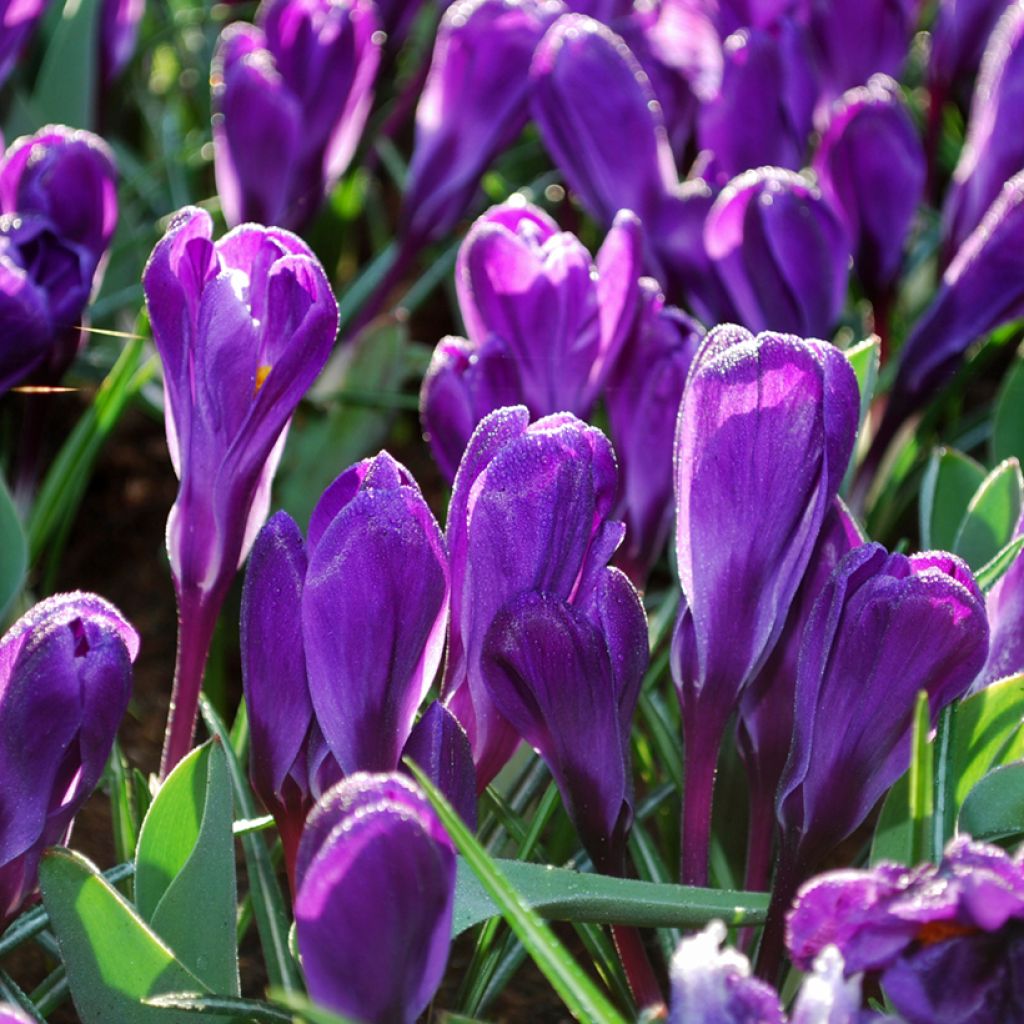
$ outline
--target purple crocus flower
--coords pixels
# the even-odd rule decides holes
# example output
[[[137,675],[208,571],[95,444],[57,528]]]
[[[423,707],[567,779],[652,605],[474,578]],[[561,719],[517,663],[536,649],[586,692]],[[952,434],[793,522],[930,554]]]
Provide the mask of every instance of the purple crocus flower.
[[[608,520],[617,489],[614,453],[604,435],[568,414],[548,416],[531,424],[528,411],[522,406],[495,411],[481,422],[470,441],[455,480],[448,516],[447,537],[452,585],[450,638],[442,696],[470,737],[480,791],[495,775],[518,744],[518,734],[494,706],[483,677],[482,660],[485,636],[499,610],[520,594],[537,591],[565,601],[588,591],[588,581],[603,569],[622,538],[623,524]]]
[[[838,320],[846,293],[850,248],[843,225],[816,185],[795,172],[767,167],[747,172],[732,180],[715,201],[704,225],[704,245],[742,323],[752,331],[789,331],[802,336],[827,337]]]
[[[36,25],[46,9],[48,0],[1,0],[0,5],[0,23],[3,27],[0,37],[0,87],[4,84],[13,69]]]
[[[983,598],[967,566],[955,556],[939,552],[908,557],[889,553],[879,544],[866,544],[846,554],[825,586],[805,627],[796,683],[793,744],[779,787],[776,809],[782,829],[782,849],[762,947],[765,969],[771,971],[781,937],[782,916],[796,890],[829,851],[859,826],[879,799],[908,767],[915,696],[923,689],[928,695],[931,719],[967,690],[985,662],[989,633]]]
[[[321,266],[304,243],[288,232],[251,225],[238,228],[214,244],[210,215],[193,207],[178,212],[150,257],[143,280],[154,340],[163,362],[167,439],[180,487],[168,521],[167,544],[180,612],[178,660],[163,766],[166,772],[186,753],[191,742],[201,678],[212,631],[224,595],[268,510],[270,486],[292,412],[325,363],[338,330],[337,306]]]
[[[109,88],[119,76],[135,52],[139,26],[145,9],[145,0],[102,0],[100,35],[100,62],[104,85]]]
[[[926,169],[924,150],[897,83],[886,76],[874,76],[867,85],[846,92],[832,108],[813,163],[823,195],[843,220],[854,251],[854,268],[875,308],[876,320],[886,313],[902,263],[903,245],[924,192]]]
[[[1024,671],[1024,572],[1024,561],[1018,556],[1007,572],[986,595],[986,607],[991,631],[989,652],[984,667],[974,683],[974,689],[979,690],[998,680]],[[1024,535],[1024,514],[1017,523],[1013,539],[1017,539]]]
[[[615,560],[640,588],[664,548],[673,521],[672,485],[672,456],[676,420],[689,368],[703,335],[698,325],[678,309],[666,306],[663,294],[654,279],[646,278],[640,281],[640,306],[632,334],[625,345],[606,386],[605,399],[609,422],[609,433],[618,458],[620,470],[620,492],[614,515],[627,524],[626,539]]]
[[[254,789],[278,821],[290,869],[300,831],[312,804],[338,777],[359,771],[396,770],[417,710],[440,663],[447,620],[447,566],[441,532],[408,471],[383,452],[346,470],[326,491],[311,516],[308,551],[294,522],[283,511],[274,516],[258,536],[246,576],[242,613],[243,678],[252,731],[251,768]]]
[[[738,745],[747,771],[750,807],[746,889],[768,889],[772,862],[772,846],[775,827],[775,796],[788,756],[794,729],[794,699],[798,660],[807,622],[817,599],[842,557],[866,540],[840,499],[836,498],[825,517],[804,577],[793,601],[780,638],[762,668],[743,691],[739,704]]]
[[[339,180],[352,158],[370,110],[382,39],[373,0],[265,0],[257,15],[257,24],[234,23],[222,32],[211,72],[216,181],[226,220],[232,226],[248,221],[299,228],[315,215],[326,192]]]
[[[760,671],[780,635],[850,457],[858,424],[859,396],[854,372],[843,354],[826,343],[777,334],[754,335],[729,324],[710,331],[691,368],[680,411],[675,451],[676,555],[684,598],[673,644],[673,673],[682,706],[686,765],[683,852],[683,881],[702,885],[706,879],[712,789],[719,744],[742,691]]]
[[[846,972],[877,971],[890,1002],[909,1024],[985,1024],[996,1021],[1009,1023],[1022,1021],[1020,996],[1024,958],[1024,867],[1020,855],[1012,857],[999,847],[978,843],[963,835],[950,842],[939,865],[930,864],[909,870],[885,863],[870,871],[837,871],[821,876],[802,888],[788,920],[787,939],[796,965],[805,966],[827,942],[836,945],[843,954]]]
[[[494,157],[522,131],[527,119],[527,73],[534,50],[549,24],[565,9],[559,0],[458,0],[448,8],[438,32],[430,72],[416,112],[416,136],[402,208],[402,235],[409,251],[450,231],[464,212],[477,190],[480,176]]]
[[[5,340],[0,348],[0,393],[32,374],[46,383],[56,383],[72,361],[82,341],[81,320],[117,223],[116,171],[111,151],[101,139],[91,133],[50,125],[33,135],[16,140],[8,149],[0,166],[0,332]]]
[[[17,621],[0,641],[0,776],[4,781],[0,791],[0,928],[12,917],[36,885],[39,859],[45,847],[67,840],[73,818],[99,781],[130,697],[133,661],[138,653],[139,636],[114,607],[95,595],[78,592],[48,597]]]
[[[16,1007],[5,1004],[0,1006],[0,1024],[31,1024],[31,1021]]]
[[[972,103],[966,138],[943,210],[944,242],[948,256],[954,255],[983,218],[1006,181],[1024,168],[1024,142],[1018,129],[1018,117],[1024,98],[1024,9],[1017,3],[1008,5],[993,32],[986,49]]]
[[[984,51],[997,22],[1008,6],[1007,0],[939,0],[930,34],[931,44],[928,72],[934,102],[938,99],[939,107],[948,91],[961,83],[974,87],[974,80],[981,64]]]
[[[329,791],[311,815],[299,850],[295,912],[297,938],[310,995],[321,1006],[371,1024],[413,1024],[428,1005],[443,976],[449,952],[456,870],[455,852],[450,839],[419,789],[401,775],[356,774]]]

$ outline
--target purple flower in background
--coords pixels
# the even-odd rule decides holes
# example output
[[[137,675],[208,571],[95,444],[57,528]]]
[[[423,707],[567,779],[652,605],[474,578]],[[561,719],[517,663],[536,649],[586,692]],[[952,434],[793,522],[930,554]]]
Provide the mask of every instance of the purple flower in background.
[[[308,551],[294,522],[283,511],[274,516],[258,536],[246,576],[242,613],[243,677],[252,730],[251,773],[255,790],[277,819],[288,853],[292,853],[310,806],[338,777],[359,771],[396,770],[416,712],[440,664],[447,618],[447,567],[442,534],[409,473],[385,452],[347,469],[325,492],[311,517]]]
[[[615,561],[639,587],[664,549],[673,519],[672,455],[678,411],[688,371],[703,335],[698,325],[678,309],[667,306],[657,282],[646,277],[640,281],[640,306],[632,334],[625,344],[606,386],[605,399],[610,433],[620,467],[620,492],[614,516],[627,524],[626,537]]]
[[[321,1006],[371,1024],[412,1024],[427,1007],[444,974],[450,943],[456,868],[454,847],[431,807],[415,785],[400,775],[374,775],[359,773],[332,788],[311,815],[299,849],[295,911],[297,939],[310,996]]]
[[[829,111],[829,119],[812,163],[823,195],[844,221],[854,254],[854,268],[875,308],[876,318],[885,313],[902,263],[904,242],[924,192],[926,169],[924,150],[897,83],[886,76],[874,76],[867,85],[846,92]]]
[[[382,38],[372,0],[265,0],[258,13],[256,26],[238,22],[227,27],[221,35],[211,72],[216,179],[225,217],[231,226],[247,221],[301,228],[315,215],[324,196],[346,170],[358,143],[371,106]]]
[[[417,108],[415,141],[402,208],[402,235],[409,250],[448,233],[463,214],[479,186],[479,178],[495,156],[521,132],[527,120],[527,71],[535,48],[551,21],[565,9],[559,0],[459,0],[447,10],[437,35],[429,76]]]
[[[19,1010],[15,1007],[8,1005],[2,1005],[0,1008],[0,1024],[31,1024],[31,1021]]]
[[[776,334],[753,334],[728,324],[709,332],[692,366],[680,410],[675,450],[676,550],[683,600],[673,643],[672,667],[683,713],[686,767],[683,850],[684,882],[705,883],[714,771],[722,735],[743,691],[761,669],[779,637],[850,458],[858,422],[859,396],[854,372],[846,358],[829,344]]]
[[[0,393],[34,373],[45,383],[56,383],[72,361],[82,341],[81,320],[117,223],[116,172],[113,157],[105,143],[92,133],[50,125],[33,135],[16,140],[8,149],[0,166],[0,336]]]
[[[804,968],[827,943],[837,946],[845,959],[845,972],[877,971],[890,1002],[909,1024],[986,1024],[997,1021],[1011,1024],[1022,1020],[1020,996],[1024,961],[1024,866],[1019,855],[1012,857],[999,847],[975,842],[965,836],[954,839],[947,847],[940,864],[907,869],[885,863],[870,871],[838,871],[823,875],[804,886],[788,919],[787,940],[795,963]]]
[[[1007,572],[991,589],[986,596],[986,608],[991,631],[989,652],[984,667],[974,683],[974,689],[981,689],[995,681],[1024,671],[1024,561],[1018,556]],[[1013,540],[1024,536],[1024,514],[1016,525]]]
[[[36,886],[38,862],[45,847],[66,841],[74,816],[99,782],[131,693],[132,664],[138,652],[139,636],[112,605],[92,594],[74,592],[45,599],[15,623],[0,641],[0,777],[4,779],[0,792],[0,927],[9,920]]]
[[[104,85],[108,87],[117,79],[135,52],[139,26],[145,9],[145,0],[102,0],[100,38],[100,61]]]
[[[214,244],[210,215],[193,207],[178,212],[150,257],[143,279],[153,336],[164,368],[165,416],[169,452],[181,485],[167,524],[167,543],[179,606],[178,664],[163,766],[167,772],[189,750],[205,658],[220,605],[238,567],[268,512],[271,485],[292,411],[325,364],[338,328],[337,306],[322,267],[302,240],[285,231],[250,225],[236,229]]]
[[[801,336],[827,337],[836,325],[846,293],[850,248],[841,222],[818,188],[801,175],[783,169],[767,167],[746,172],[733,180],[716,199],[704,225],[704,244],[742,324],[753,331],[789,331]]]
[[[626,841],[633,817],[630,742],[632,721],[648,656],[647,624],[640,598],[623,573],[614,568],[603,568],[584,580],[570,601],[544,591],[525,592],[504,605],[491,624],[484,641],[481,669],[489,695],[500,713],[546,761],[558,785],[569,814],[598,871],[620,876],[625,868]]]
[[[761,669],[743,691],[739,704],[738,745],[747,771],[750,807],[746,889],[768,889],[772,862],[772,844],[775,827],[775,795],[791,746],[794,724],[794,699],[798,660],[807,622],[817,599],[842,557],[865,540],[843,503],[837,497],[826,515],[802,582],[795,596],[779,640]]]
[[[4,84],[14,67],[38,21],[46,9],[48,0],[0,0],[0,24],[3,28],[0,32],[0,87]]]
[[[1008,5],[1007,0],[939,0],[931,33],[931,46],[928,73],[933,92],[933,103],[937,101],[940,107],[946,92],[962,83],[973,89],[975,77],[980,66],[983,54],[994,27]]]
[[[993,32],[986,49],[972,103],[966,138],[943,209],[944,243],[948,258],[955,255],[985,215],[1007,180],[1024,168],[1024,140],[1019,129],[1019,114],[1024,98],[1024,7],[1016,3],[1008,5]]]
[[[482,660],[484,640],[494,618],[507,603],[521,594],[538,591],[567,602],[577,593],[587,593],[596,574],[602,571],[622,538],[623,524],[608,520],[616,493],[615,457],[605,435],[568,414],[549,416],[532,423],[525,407],[497,410],[481,422],[467,448],[455,480],[448,516],[447,534],[451,579],[451,626],[442,697],[468,733],[477,770],[477,787],[481,791],[504,764],[520,739],[494,705],[483,677]]]
[[[797,169],[804,163],[817,93],[811,55],[805,31],[795,22],[786,18],[771,30],[745,28],[728,37],[722,45],[725,60],[720,91],[701,107],[698,116],[698,143],[711,154],[710,166],[703,175],[721,185],[742,171],[766,165]]]

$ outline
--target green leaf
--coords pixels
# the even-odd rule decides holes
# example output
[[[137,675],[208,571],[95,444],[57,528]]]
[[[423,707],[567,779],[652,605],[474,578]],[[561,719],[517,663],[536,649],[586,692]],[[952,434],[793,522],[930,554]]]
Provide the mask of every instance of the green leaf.
[[[83,1024],[191,1024],[192,1015],[145,1007],[141,1001],[159,994],[177,991],[205,991],[205,985],[180,962],[121,895],[78,853],[56,846],[44,852],[39,871],[44,904],[59,943],[74,1002]],[[219,1017],[226,1024],[231,1018]]]
[[[954,793],[957,807],[963,804],[968,794],[987,772],[995,766],[1024,758],[1024,673],[999,681],[962,701],[956,708],[952,745],[953,772],[956,782]]]
[[[716,917],[732,925],[764,923],[769,898],[766,894],[723,890],[715,890],[618,878],[514,860],[497,860],[493,864],[516,891],[522,903],[546,918],[565,921],[624,924],[646,927],[699,928]],[[498,905],[464,858],[459,857],[453,931],[455,935],[500,913]]]
[[[315,1005],[304,995],[298,992],[284,992],[279,990],[271,989],[269,995],[273,1002],[287,1008],[302,1021],[308,1024],[358,1024],[350,1018],[320,1008]]]
[[[953,737],[957,705],[949,705],[939,713],[934,740],[934,761],[932,834],[928,858],[936,863],[941,859],[946,844],[955,834],[957,808],[955,794],[957,777],[953,754]]]
[[[291,1012],[277,1008],[271,1004],[258,1000],[217,996],[210,996],[192,992],[182,992],[155,996],[145,1001],[147,1005],[154,1007],[179,1010],[188,1014],[208,1016],[229,1013],[244,1017],[248,1020],[273,1024],[292,1024],[293,1016]]]
[[[23,587],[28,561],[28,552],[26,536],[9,490],[2,476],[0,476],[0,626],[5,620],[5,615],[11,603]]]
[[[1024,461],[1024,360],[1019,349],[1012,368],[1004,375],[995,403],[990,450],[993,462],[999,462],[1013,456]]]
[[[975,572],[975,578],[979,587],[984,593],[988,593],[1011,568],[1024,548],[1024,535],[1012,540],[1004,547],[987,563]]]
[[[37,78],[31,103],[34,110],[44,123],[62,124],[77,128],[92,128],[95,114],[98,84],[97,66],[99,54],[99,40],[102,0],[66,0],[62,15],[46,48],[46,52]]]
[[[571,1013],[578,1020],[595,1024],[625,1024],[624,1019],[576,963],[551,931],[520,897],[514,888],[425,774],[412,761],[406,762],[434,807],[455,845],[538,967],[552,985]]]
[[[220,741],[215,737],[182,760],[161,786],[141,827],[136,858],[135,900],[141,916],[174,951],[176,955],[210,990],[227,995],[239,995],[235,922],[236,883],[232,827],[232,796],[226,757]]]
[[[872,336],[848,348],[844,353],[854,369],[860,394],[860,417],[859,422],[863,423],[868,408],[873,398],[877,386],[880,361],[880,339],[876,336]]]
[[[923,550],[952,550],[960,527],[972,498],[985,480],[986,472],[983,466],[975,460],[953,449],[937,448],[932,453],[921,484],[919,512],[921,543]]]
[[[1004,461],[991,471],[971,499],[965,516],[958,529],[952,550],[959,555],[975,570],[990,562],[1012,538],[1024,503],[1024,476],[1017,460],[1013,458]]]
[[[968,795],[960,811],[958,822],[958,830],[978,840],[992,841],[1024,834],[1024,761],[1017,761],[994,769],[977,782]]]

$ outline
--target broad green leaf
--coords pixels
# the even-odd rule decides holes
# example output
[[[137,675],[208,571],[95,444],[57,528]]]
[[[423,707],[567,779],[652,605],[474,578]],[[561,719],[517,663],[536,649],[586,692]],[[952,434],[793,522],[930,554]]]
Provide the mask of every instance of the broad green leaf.
[[[640,927],[700,927],[718,917],[733,925],[764,923],[769,896],[759,893],[707,889],[618,878],[514,860],[497,860],[493,864],[516,891],[522,903],[547,919],[581,922],[628,924]],[[498,905],[464,858],[459,857],[453,931],[455,935],[500,913]]]
[[[978,781],[967,797],[960,811],[957,830],[979,840],[992,841],[1024,834],[1024,760],[997,767]]]
[[[985,480],[986,472],[983,466],[975,460],[953,449],[938,448],[933,451],[923,478],[920,491],[919,522],[922,550],[952,550],[959,529],[974,495]]]
[[[1024,674],[999,681],[964,700],[957,706],[953,725],[952,756],[956,781],[955,797],[958,808],[963,804],[968,794],[986,773],[995,766],[1024,758]]]
[[[136,904],[141,915],[174,951],[176,955],[210,990],[223,995],[239,995],[235,919],[236,884],[232,826],[232,794],[225,753],[219,740],[215,738],[189,754],[166,779],[153,801],[140,832],[136,862]]]
[[[12,601],[22,589],[27,568],[28,552],[26,536],[10,493],[4,479],[0,475],[0,627],[5,621],[5,614]]]
[[[140,1001],[159,994],[180,991],[207,991],[202,982],[189,971],[138,915],[134,908],[113,888],[83,856],[64,848],[54,847],[44,853],[39,872],[44,904],[61,951],[76,1008],[83,1024],[192,1024],[192,1015],[147,1007]],[[225,1024],[232,1018],[218,1017]]]
[[[975,570],[990,562],[1012,538],[1024,501],[1024,481],[1019,462],[1014,458],[1000,463],[985,479],[972,498],[951,549],[960,556]]]
[[[589,1024],[625,1024],[624,1019],[583,971],[556,937],[540,918],[520,897],[501,871],[425,774],[411,760],[406,762],[433,806],[454,843],[531,957],[576,1019]]]
[[[1012,457],[1024,460],[1024,359],[1019,349],[1017,356],[1011,368],[1004,377],[995,402],[990,449],[993,463]]]
[[[1024,536],[1012,540],[1003,548],[987,563],[975,572],[975,578],[979,587],[984,593],[988,593],[1011,568],[1024,548]]]
[[[102,0],[66,0],[62,15],[47,46],[45,56],[37,78],[32,99],[33,110],[47,123],[62,124],[77,128],[92,128],[95,114],[98,84],[99,40]]]

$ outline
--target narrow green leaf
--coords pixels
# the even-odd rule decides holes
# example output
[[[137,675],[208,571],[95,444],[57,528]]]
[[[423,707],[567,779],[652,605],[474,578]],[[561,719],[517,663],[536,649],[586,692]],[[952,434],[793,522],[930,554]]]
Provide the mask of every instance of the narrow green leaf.
[[[155,995],[173,991],[206,991],[201,981],[181,964],[124,899],[83,856],[57,846],[45,852],[40,867],[40,882],[44,903],[61,950],[75,1005],[83,1024],[189,1024],[191,1015],[146,1007],[141,1001]]]
[[[32,107],[45,123],[56,123],[78,128],[93,128],[98,84],[97,66],[99,55],[99,38],[102,0],[66,0],[62,15],[47,46],[45,56],[37,78],[32,99]]]
[[[961,556],[974,570],[982,567],[1000,552],[1011,540],[1024,503],[1024,478],[1019,462],[1014,458],[1003,461],[991,471],[973,496],[957,533],[952,550]]]
[[[930,724],[928,693],[922,690],[917,694],[912,736],[911,759],[908,776],[910,818],[913,824],[913,837],[910,864],[918,864],[928,857],[928,845],[934,807],[933,780],[933,762],[932,749],[929,742]]]
[[[934,769],[932,835],[928,859],[938,863],[942,856],[946,844],[955,832],[956,815],[957,811],[955,793],[957,781],[952,742],[957,712],[956,704],[946,707],[939,715],[934,742]]]
[[[965,800],[958,817],[958,830],[978,840],[993,841],[1024,834],[1024,761],[1017,761],[994,769],[978,781]]]
[[[986,472],[983,466],[975,460],[953,449],[937,448],[932,453],[921,484],[919,510],[921,545],[924,550],[952,550],[959,529],[972,498],[985,479]]]
[[[273,1002],[287,1008],[306,1024],[358,1024],[350,1018],[320,1008],[313,1004],[306,996],[299,992],[287,992],[271,989],[269,995]]]
[[[863,423],[868,408],[873,398],[877,386],[880,361],[880,339],[874,335],[850,347],[844,353],[854,370],[860,394],[860,422]]]
[[[425,774],[411,760],[405,762],[427,795],[456,846],[493,900],[534,961],[576,1019],[591,1024],[624,1024],[624,1019],[580,968],[550,930],[530,907],[523,902],[514,888]]]
[[[141,821],[136,816],[137,803],[134,792],[135,778],[125,758],[119,743],[115,740],[109,760],[110,790],[110,798],[113,836],[116,851],[119,858],[125,860],[134,859]]]
[[[951,753],[955,783],[954,795],[957,808],[963,804],[968,794],[986,773],[992,768],[1024,757],[1024,674],[999,681],[962,701],[957,707]]]
[[[995,402],[990,449],[993,463],[1012,457],[1024,460],[1024,362],[1020,349],[1012,367],[1004,376]]]
[[[1005,546],[987,563],[975,572],[975,579],[983,593],[988,593],[1011,568],[1024,548],[1024,536],[1012,540]]]
[[[0,999],[17,1007],[32,1021],[38,1024],[46,1024],[45,1018],[41,1016],[32,1000],[10,976],[4,971],[0,970]]]
[[[4,623],[7,610],[13,600],[23,587],[28,561],[28,552],[26,536],[9,490],[5,481],[0,474],[0,626]]]
[[[233,1014],[244,1017],[248,1020],[273,1024],[292,1024],[293,1014],[264,1001],[234,997],[213,996],[192,992],[183,992],[154,996],[144,1001],[146,1005],[158,1008],[178,1010],[188,1014],[207,1016],[225,1014]]]
[[[289,918],[268,849],[259,833],[245,833],[241,837],[250,887],[250,896],[263,951],[270,984],[287,991],[297,991],[302,987],[298,969],[288,945]],[[220,739],[225,752],[234,794],[236,817],[250,820],[257,817],[255,802],[244,773],[233,753],[225,725],[207,700],[201,696],[200,707],[203,718],[211,733]]]

